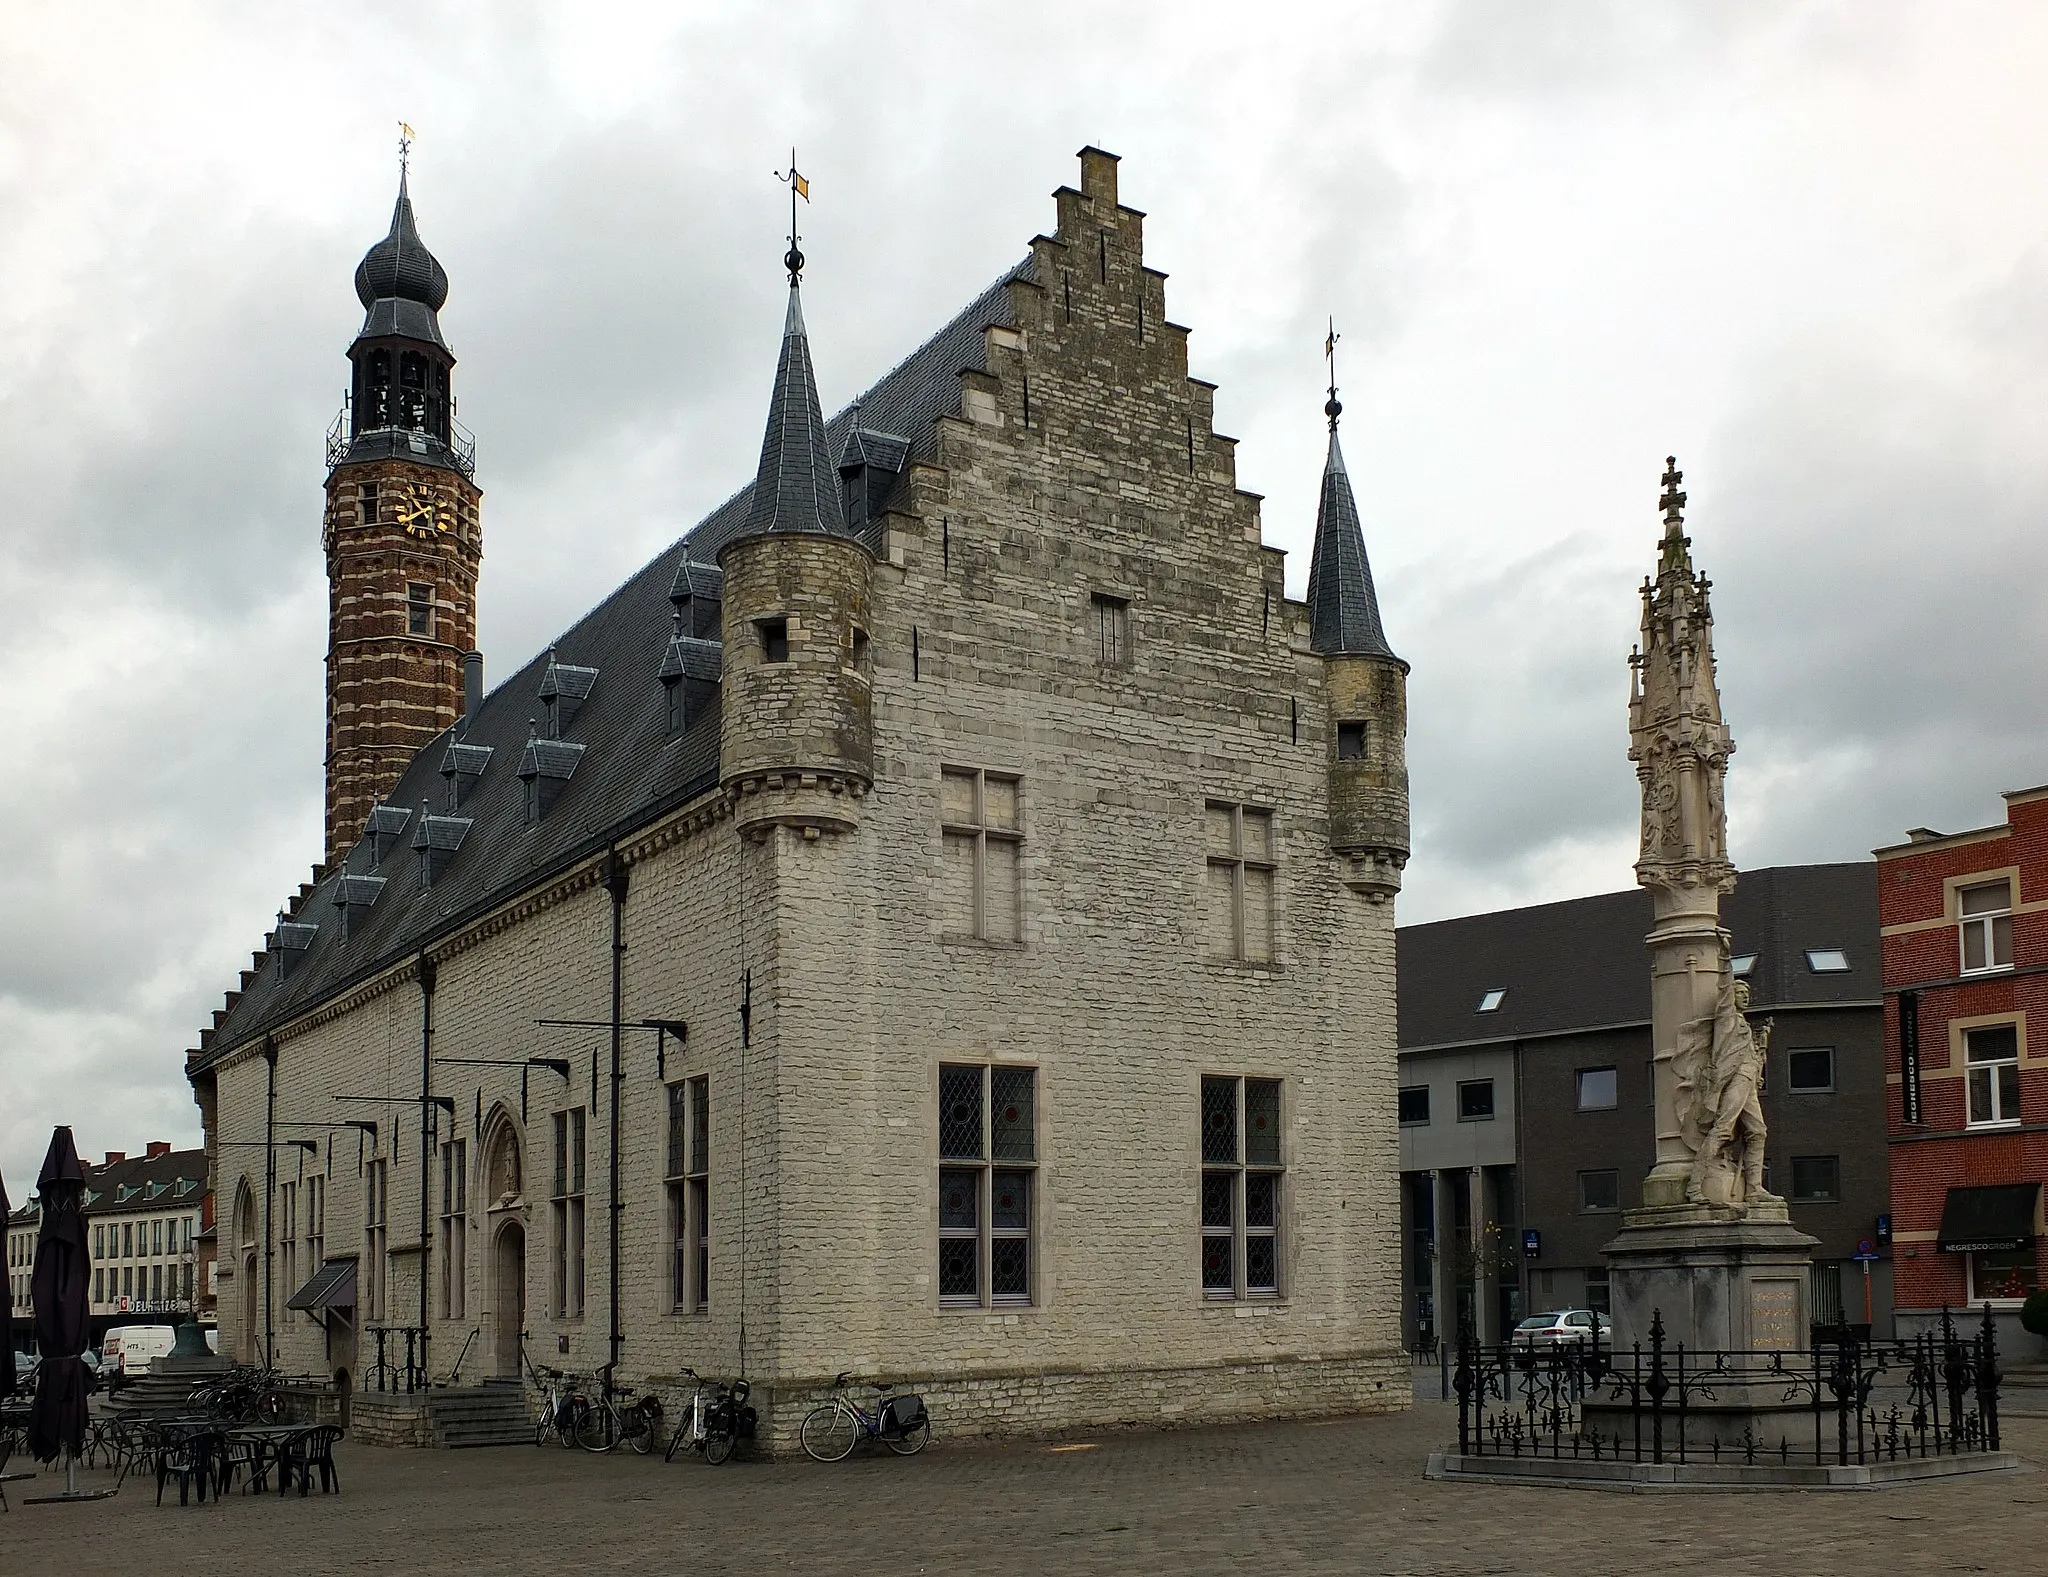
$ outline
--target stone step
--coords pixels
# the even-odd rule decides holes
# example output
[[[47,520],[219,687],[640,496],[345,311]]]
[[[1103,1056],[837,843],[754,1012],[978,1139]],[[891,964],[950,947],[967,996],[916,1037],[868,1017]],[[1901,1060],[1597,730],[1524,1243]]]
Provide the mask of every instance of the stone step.
[[[434,1442],[444,1448],[522,1444],[531,1445],[534,1428],[523,1390],[513,1386],[481,1386],[459,1390],[445,1390],[431,1394],[426,1405]]]

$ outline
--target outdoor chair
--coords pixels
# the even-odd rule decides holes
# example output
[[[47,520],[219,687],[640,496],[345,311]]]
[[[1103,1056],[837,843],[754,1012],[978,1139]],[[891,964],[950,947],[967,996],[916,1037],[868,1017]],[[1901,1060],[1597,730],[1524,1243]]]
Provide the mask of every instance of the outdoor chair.
[[[212,1430],[198,1430],[159,1444],[156,1455],[157,1505],[161,1506],[165,1484],[170,1477],[178,1480],[181,1506],[186,1505],[191,1491],[196,1488],[199,1501],[203,1504],[206,1499],[217,1453],[224,1444],[221,1434]]]
[[[10,1473],[6,1471],[7,1464],[21,1437],[20,1431],[10,1428],[0,1430],[0,1511],[12,1511],[6,1497],[5,1486],[8,1482],[16,1482],[31,1479],[35,1476],[33,1472],[21,1471]]]
[[[318,1470],[323,1493],[339,1492],[339,1477],[333,1461],[333,1448],[344,1432],[336,1425],[322,1425],[311,1429],[289,1442],[284,1451],[290,1466],[289,1470],[298,1473],[300,1495],[308,1494],[312,1472]]]

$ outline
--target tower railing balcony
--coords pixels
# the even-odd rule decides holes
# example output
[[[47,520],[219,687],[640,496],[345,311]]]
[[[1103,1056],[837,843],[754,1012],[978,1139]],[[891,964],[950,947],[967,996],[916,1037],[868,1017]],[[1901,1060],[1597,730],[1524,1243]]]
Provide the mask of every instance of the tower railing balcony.
[[[362,440],[384,438],[394,455],[402,456],[407,450],[425,455],[445,454],[464,477],[474,480],[476,444],[473,433],[451,417],[449,423],[449,438],[445,443],[421,424],[404,423],[350,431],[350,409],[344,406],[326,433],[325,458],[329,469],[347,459],[355,445]]]

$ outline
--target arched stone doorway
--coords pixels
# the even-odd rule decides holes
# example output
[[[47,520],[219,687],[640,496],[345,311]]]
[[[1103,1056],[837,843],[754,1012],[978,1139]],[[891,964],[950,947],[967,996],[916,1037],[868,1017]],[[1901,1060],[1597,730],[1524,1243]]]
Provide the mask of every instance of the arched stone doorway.
[[[518,1377],[521,1372],[521,1345],[525,1312],[526,1267],[524,1229],[520,1222],[508,1219],[500,1228],[495,1241],[494,1263],[495,1369],[500,1376]]]

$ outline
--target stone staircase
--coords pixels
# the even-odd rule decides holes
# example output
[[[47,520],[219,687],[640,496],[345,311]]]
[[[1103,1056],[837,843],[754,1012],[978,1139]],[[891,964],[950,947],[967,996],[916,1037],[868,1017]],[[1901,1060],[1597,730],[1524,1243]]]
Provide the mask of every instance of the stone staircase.
[[[503,1445],[533,1445],[534,1423],[522,1385],[517,1380],[485,1381],[480,1386],[436,1389],[427,1396],[428,1423],[434,1446],[445,1448]]]

